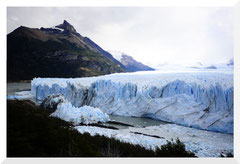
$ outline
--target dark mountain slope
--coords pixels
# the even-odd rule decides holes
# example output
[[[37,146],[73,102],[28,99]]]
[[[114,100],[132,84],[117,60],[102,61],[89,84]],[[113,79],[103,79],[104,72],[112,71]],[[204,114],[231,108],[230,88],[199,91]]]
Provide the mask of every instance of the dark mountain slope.
[[[104,50],[95,43],[90,39],[88,37],[84,37],[83,39],[85,43],[86,43],[92,47],[95,52],[98,52],[107,57],[113,61],[121,66],[121,68],[122,68],[127,71],[126,67],[120,62],[113,57],[110,53]]]
[[[76,32],[73,26],[66,21],[64,23],[53,28],[46,28],[36,29],[24,27],[19,27],[11,33],[7,35],[7,80],[9,81],[30,80],[35,77],[80,77],[101,75],[124,71],[119,64],[114,62],[114,61],[98,52],[94,51],[94,49],[84,41],[82,36]]]

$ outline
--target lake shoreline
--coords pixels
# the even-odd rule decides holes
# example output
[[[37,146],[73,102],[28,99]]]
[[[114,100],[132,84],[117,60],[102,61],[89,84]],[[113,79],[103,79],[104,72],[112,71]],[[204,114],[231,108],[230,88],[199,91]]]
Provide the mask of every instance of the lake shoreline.
[[[92,136],[87,133],[81,134],[71,127],[71,123],[53,117],[49,117],[47,113],[42,108],[42,110],[30,101],[8,100],[7,103],[7,118],[8,122],[7,133],[7,157],[194,157],[193,153],[186,151],[184,146],[180,141],[174,142],[169,142],[167,146],[175,149],[158,149],[155,151],[149,150],[141,146],[128,143],[121,142],[117,139],[105,137],[100,135]],[[183,148],[178,151],[179,146]],[[18,122],[14,119],[18,117]],[[71,148],[69,150],[69,144]]]

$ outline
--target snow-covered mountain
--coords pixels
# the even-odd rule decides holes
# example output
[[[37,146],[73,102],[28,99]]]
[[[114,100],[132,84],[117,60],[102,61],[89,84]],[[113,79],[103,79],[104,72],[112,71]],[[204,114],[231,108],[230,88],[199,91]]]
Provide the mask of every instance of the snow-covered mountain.
[[[157,119],[182,125],[195,128],[226,133],[233,133],[233,71],[228,71],[208,70],[208,71],[174,72],[161,72],[155,71],[128,73],[121,73],[95,77],[87,78],[66,79],[36,78],[32,80],[31,89],[33,95],[39,100],[44,100],[48,95],[55,94],[63,94],[66,99],[76,107],[80,107],[86,105],[101,109],[104,113],[115,115],[142,117],[147,117]]]
[[[227,66],[233,66],[234,64],[234,62],[233,57],[232,60],[231,58],[227,64]]]
[[[233,69],[234,65],[234,63],[233,59],[231,59],[226,63],[218,63],[210,65],[205,65],[201,63],[197,62],[199,63],[197,63],[193,66],[191,66],[191,68],[200,69],[231,69],[229,70]]]
[[[216,69],[221,70],[233,70],[234,66],[234,62],[233,59],[232,59],[225,63],[220,63],[210,64],[206,64],[199,62],[194,63],[186,66],[186,65],[177,64],[163,63],[153,66],[156,70],[175,71],[179,71],[179,70],[183,71],[188,70],[212,70]]]
[[[108,51],[113,57],[126,67],[127,71],[131,72],[142,71],[150,71],[154,70],[154,69],[150,67],[145,65],[140,62],[137,61],[130,56],[122,52],[118,51]]]

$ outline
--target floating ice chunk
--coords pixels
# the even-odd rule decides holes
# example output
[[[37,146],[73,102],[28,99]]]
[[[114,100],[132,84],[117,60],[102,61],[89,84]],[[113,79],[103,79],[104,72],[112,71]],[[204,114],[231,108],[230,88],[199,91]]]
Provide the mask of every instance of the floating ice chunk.
[[[140,135],[129,132],[127,132],[116,130],[107,129],[98,127],[80,126],[76,126],[75,129],[77,129],[79,133],[83,134],[84,133],[90,133],[91,136],[99,135],[104,136],[110,138],[114,138],[122,142],[129,143],[135,145],[139,145],[146,148],[146,149],[155,150],[156,150],[156,148],[161,146],[162,145],[167,143],[168,142],[164,139],[162,139]]]
[[[195,129],[174,124],[162,124],[158,126],[151,126],[144,128],[139,128],[131,127],[127,129],[123,129],[120,133],[134,132],[138,132],[151,135],[158,136],[165,138],[165,139],[170,141],[171,139],[176,140],[178,137],[185,145],[187,150],[194,152],[198,157],[219,157],[221,153],[225,154],[232,153],[233,155],[233,135],[213,132],[202,130]],[[150,136],[149,141],[151,138]]]
[[[82,134],[86,132],[93,136],[97,135],[101,135],[110,138],[114,138],[119,140],[123,142],[139,145],[148,149],[156,150],[157,147],[161,148],[161,145],[166,144],[167,139],[169,142],[171,139],[175,140],[178,138],[185,144],[186,150],[194,152],[198,157],[219,157],[221,153],[233,153],[233,135],[212,132],[194,129],[173,124],[166,124],[158,126],[152,126],[144,128],[139,128],[131,127],[127,129],[115,130],[108,129],[96,127],[80,126],[74,127]],[[133,132],[137,132],[145,134],[158,136],[162,138],[158,138],[147,136],[140,134],[136,134]]]
[[[16,99],[21,100],[28,99],[32,99],[34,96],[31,91],[20,91],[22,92],[17,92],[13,95],[8,95],[7,98],[8,100],[12,100]]]
[[[155,150],[165,144],[172,139],[175,140],[178,138],[185,144],[186,150],[194,152],[198,157],[219,157],[221,153],[233,153],[233,135],[212,132],[194,129],[173,124],[163,124],[159,126],[152,126],[144,128],[139,128],[131,127],[127,129],[114,130],[97,127],[81,126],[77,126],[75,127],[81,134],[86,133],[90,133],[91,136],[100,135],[110,138],[114,138],[123,142],[130,143],[135,145],[139,145],[148,149]],[[157,138],[149,136],[145,136],[141,134],[136,134],[133,132],[137,132],[145,134],[158,136],[162,138]]]

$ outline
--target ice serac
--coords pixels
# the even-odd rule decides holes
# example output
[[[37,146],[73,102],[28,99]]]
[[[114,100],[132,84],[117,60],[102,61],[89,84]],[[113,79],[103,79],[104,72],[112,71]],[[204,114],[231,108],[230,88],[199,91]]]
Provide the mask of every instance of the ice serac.
[[[109,116],[101,111],[100,109],[91,107],[89,106],[76,107],[72,106],[72,104],[68,102],[64,102],[66,103],[60,103],[57,107],[56,111],[49,116],[56,117],[57,117],[66,121],[71,122],[75,125],[77,125],[81,123],[88,124],[101,122],[105,122],[109,121]]]
[[[159,72],[147,73],[127,73],[87,78],[69,79],[45,79],[37,78],[32,80],[32,91],[38,100],[42,100],[49,95],[54,94],[63,94],[68,101],[74,106],[79,107],[86,105],[101,109],[104,113],[115,115],[142,117],[147,117],[170,122],[194,128],[207,130],[226,133],[233,133],[233,73],[225,72],[212,72],[194,72],[172,73],[163,73]]]

